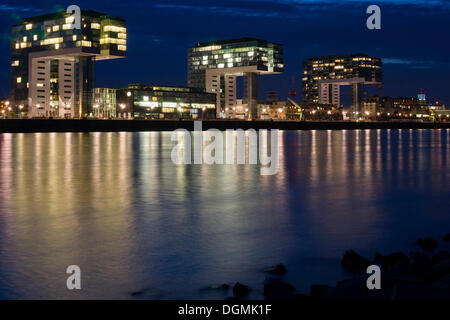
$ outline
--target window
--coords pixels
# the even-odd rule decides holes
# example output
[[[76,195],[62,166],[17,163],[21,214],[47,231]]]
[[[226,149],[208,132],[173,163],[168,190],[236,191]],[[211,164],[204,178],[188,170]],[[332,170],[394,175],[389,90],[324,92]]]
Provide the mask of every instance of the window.
[[[98,23],[91,23],[91,29],[100,29],[100,24]]]
[[[11,64],[11,66],[19,66],[19,60],[14,60]]]
[[[59,31],[60,28],[59,25],[55,25],[52,27],[52,31],[54,32]]]
[[[36,41],[38,40],[38,36],[37,35],[33,35],[33,40]]]
[[[21,77],[17,77],[16,81],[17,83],[21,83],[22,82],[22,78]]]
[[[32,24],[26,24],[26,30],[31,30],[33,26]]]

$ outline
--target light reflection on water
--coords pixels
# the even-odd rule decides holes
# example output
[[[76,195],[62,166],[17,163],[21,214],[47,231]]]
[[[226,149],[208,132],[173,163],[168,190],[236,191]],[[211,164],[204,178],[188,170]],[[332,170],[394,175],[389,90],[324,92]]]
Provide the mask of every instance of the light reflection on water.
[[[251,297],[261,298],[264,267],[281,262],[285,263],[289,271],[285,278],[306,293],[310,283],[333,283],[346,275],[339,268],[339,258],[346,249],[353,248],[370,257],[376,251],[413,250],[411,244],[417,237],[427,235],[437,236],[450,230],[449,204],[450,130],[444,130],[280,131],[279,173],[273,176],[261,176],[258,165],[173,165],[170,156],[173,145],[168,132],[116,133],[64,133],[0,134],[0,298],[129,298],[132,291],[144,290],[143,298],[224,298],[221,293],[199,291],[202,286],[240,281],[254,288]],[[67,291],[65,268],[72,264],[80,265],[82,272],[82,290],[78,292]]]

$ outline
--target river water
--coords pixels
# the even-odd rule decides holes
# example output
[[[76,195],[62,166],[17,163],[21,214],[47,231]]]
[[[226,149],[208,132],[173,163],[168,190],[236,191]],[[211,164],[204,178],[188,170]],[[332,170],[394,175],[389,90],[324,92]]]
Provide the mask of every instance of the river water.
[[[260,175],[260,165],[176,165],[171,160],[171,132],[66,133],[0,134],[0,299],[94,299],[198,299],[225,298],[231,294],[201,289],[215,284],[241,282],[251,286],[250,298],[262,298],[264,267],[283,262],[288,270],[285,279],[295,285],[299,292],[307,293],[310,283],[332,284],[348,275],[340,268],[340,258],[346,249],[353,249],[371,258],[377,250],[384,254],[398,250],[414,250],[413,243],[417,237],[430,236],[437,238],[450,230],[450,130],[374,130],[330,131],[279,131],[279,169],[276,175]],[[81,269],[82,290],[66,289],[66,267],[77,264]],[[137,290],[143,294],[133,296]]]

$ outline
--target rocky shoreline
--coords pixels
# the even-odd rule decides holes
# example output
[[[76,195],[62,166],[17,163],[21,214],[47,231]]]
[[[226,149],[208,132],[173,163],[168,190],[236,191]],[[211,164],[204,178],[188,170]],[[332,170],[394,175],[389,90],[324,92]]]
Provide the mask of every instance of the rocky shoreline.
[[[264,284],[264,300],[288,300],[292,301],[305,300],[332,301],[450,301],[450,253],[445,250],[439,250],[439,242],[429,237],[424,239],[420,238],[415,242],[415,250],[409,253],[399,252],[383,255],[377,252],[373,259],[368,259],[352,250],[345,252],[341,260],[342,268],[354,274],[352,278],[339,281],[336,286],[316,284],[311,285],[309,294],[299,293],[293,285],[283,279],[288,270],[282,263],[262,270],[267,274]],[[228,284],[219,285],[211,288],[217,290],[221,290],[225,292],[232,291],[232,295],[226,300],[242,300],[246,298],[251,288],[238,282],[232,286]],[[381,289],[368,290],[367,285],[367,280],[370,274],[365,273],[369,265],[378,265],[381,270]],[[450,234],[442,236],[442,243],[450,243]]]

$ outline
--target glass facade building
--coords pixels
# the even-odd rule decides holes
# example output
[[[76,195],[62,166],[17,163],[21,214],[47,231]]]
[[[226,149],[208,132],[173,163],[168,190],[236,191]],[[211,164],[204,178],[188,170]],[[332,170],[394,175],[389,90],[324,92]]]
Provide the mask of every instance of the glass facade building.
[[[236,77],[243,76],[245,80],[244,99],[249,106],[249,118],[255,118],[257,114],[258,75],[282,73],[284,69],[283,54],[283,46],[279,44],[270,43],[264,40],[249,38],[241,38],[237,39],[197,43],[196,45],[188,50],[188,87],[194,87],[203,88],[207,91],[216,94],[217,116],[222,118],[229,117],[227,111],[235,107],[237,102],[236,89]]]
[[[92,11],[81,11],[80,29],[75,28],[74,15],[63,12],[22,19],[21,23],[12,27],[11,38],[11,96],[15,108],[19,107],[31,117],[84,117],[92,112],[94,79],[94,61],[99,60],[126,57],[127,33],[125,20],[111,17],[104,14]]]
[[[303,62],[302,86],[303,102],[319,103],[319,81],[328,80],[333,80],[337,83],[341,80],[360,78],[365,83],[382,83],[382,64],[381,59],[372,57],[365,54],[352,54],[348,55],[341,55],[317,57],[311,58]]]
[[[117,115],[119,118],[152,119],[200,119],[215,118],[216,108],[216,95],[199,88],[178,87],[136,84],[131,84],[126,89],[117,89]]]

